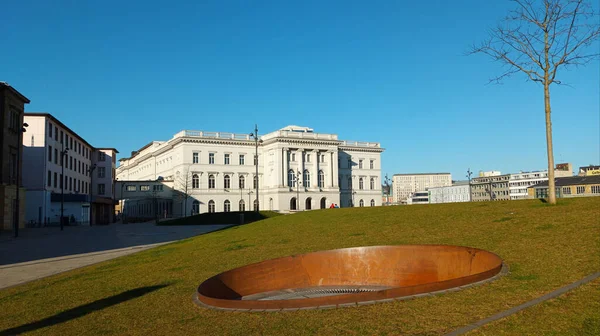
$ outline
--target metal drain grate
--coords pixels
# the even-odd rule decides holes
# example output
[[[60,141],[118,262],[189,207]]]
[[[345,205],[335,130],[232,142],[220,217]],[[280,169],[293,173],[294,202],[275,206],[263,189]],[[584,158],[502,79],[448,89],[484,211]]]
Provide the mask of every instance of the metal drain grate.
[[[318,287],[294,289],[290,289],[279,291],[260,293],[243,297],[242,300],[285,300],[302,299],[349,294],[357,294],[367,292],[373,292],[387,289],[392,287],[382,286],[344,286],[342,287]]]

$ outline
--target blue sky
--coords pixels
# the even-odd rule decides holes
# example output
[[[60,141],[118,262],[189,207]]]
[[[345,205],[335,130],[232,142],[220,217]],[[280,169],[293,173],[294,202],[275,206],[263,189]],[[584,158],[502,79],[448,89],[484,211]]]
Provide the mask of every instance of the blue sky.
[[[540,170],[546,167],[543,89],[518,74],[501,85],[487,85],[487,80],[502,71],[500,65],[482,56],[463,56],[470,46],[486,37],[486,33],[512,6],[509,1],[276,1],[130,1],[20,0],[2,4],[0,80],[6,81],[32,100],[26,110],[51,113],[97,147],[116,147],[123,157],[153,140],[166,140],[181,129],[248,133],[257,122],[261,134],[292,124],[312,127],[317,132],[338,134],[340,139],[380,142],[386,150],[382,155],[383,174],[422,172],[451,172],[454,179],[464,179],[466,170],[499,170],[507,173],[522,170]],[[600,65],[597,61],[584,68],[560,73],[560,78],[572,86],[552,87],[555,160],[577,166],[600,163]]]

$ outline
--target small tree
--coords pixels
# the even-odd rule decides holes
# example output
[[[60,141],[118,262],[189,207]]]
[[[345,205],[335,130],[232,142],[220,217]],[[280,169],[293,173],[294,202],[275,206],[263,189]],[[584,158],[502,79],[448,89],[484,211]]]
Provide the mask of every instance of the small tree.
[[[176,175],[175,184],[174,188],[176,192],[176,196],[179,200],[183,202],[184,207],[183,216],[187,218],[187,202],[193,190],[193,174],[189,171],[189,167],[184,167],[182,172],[178,172]]]
[[[490,80],[490,82],[499,82],[504,78],[520,72],[526,74],[529,81],[542,83],[544,91],[544,97],[549,186],[548,195],[548,203],[556,204],[550,97],[550,84],[563,84],[557,78],[558,69],[584,65],[599,57],[598,49],[587,51],[589,46],[596,42],[600,33],[597,14],[593,12],[592,6],[586,0],[512,0],[517,4],[516,9],[510,12],[495,29],[491,29],[489,38],[480,44],[473,47],[470,54],[485,54],[505,65],[507,69],[500,75]]]

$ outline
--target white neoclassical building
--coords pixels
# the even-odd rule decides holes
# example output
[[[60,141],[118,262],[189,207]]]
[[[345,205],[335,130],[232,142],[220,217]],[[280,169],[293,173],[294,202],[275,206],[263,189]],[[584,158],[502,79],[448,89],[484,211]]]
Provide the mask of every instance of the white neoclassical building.
[[[117,169],[117,179],[124,190],[134,191],[134,185],[128,186],[127,181],[173,181],[172,210],[174,216],[196,213],[249,210],[254,209],[256,200],[254,154],[258,152],[258,176],[260,209],[281,211],[326,208],[335,203],[341,207],[360,206],[381,206],[381,154],[383,150],[379,143],[350,141],[342,141],[334,134],[315,133],[310,127],[288,126],[279,130],[260,136],[258,143],[251,135],[216,132],[208,132],[183,130],[167,141],[154,141],[132,153],[131,157],[119,159],[120,165]],[[148,192],[148,198],[152,197],[150,187],[144,187]],[[122,211],[127,212],[126,205]]]

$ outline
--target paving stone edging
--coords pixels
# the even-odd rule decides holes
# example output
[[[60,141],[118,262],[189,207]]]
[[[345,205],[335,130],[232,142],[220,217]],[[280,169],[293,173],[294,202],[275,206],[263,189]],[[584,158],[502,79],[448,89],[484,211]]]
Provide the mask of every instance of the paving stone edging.
[[[491,322],[507,317],[527,308],[557,297],[570,291],[582,285],[590,282],[600,277],[600,272],[597,272],[584,278],[537,298],[520,305],[504,311],[489,317],[470,324],[446,334],[444,336],[458,336],[473,330]]]
[[[197,296],[197,292],[194,294],[192,299],[195,304],[200,307],[215,310],[225,311],[250,312],[272,312],[305,310],[322,309],[331,309],[369,305],[379,303],[410,300],[422,297],[427,297],[461,290],[472,287],[481,285],[495,280],[509,272],[508,266],[504,263],[503,264],[500,272],[492,277],[465,285],[437,291],[393,298],[390,298],[378,300],[365,301],[341,304],[326,305],[309,307],[297,308],[264,309],[225,308],[207,305],[200,301]]]

